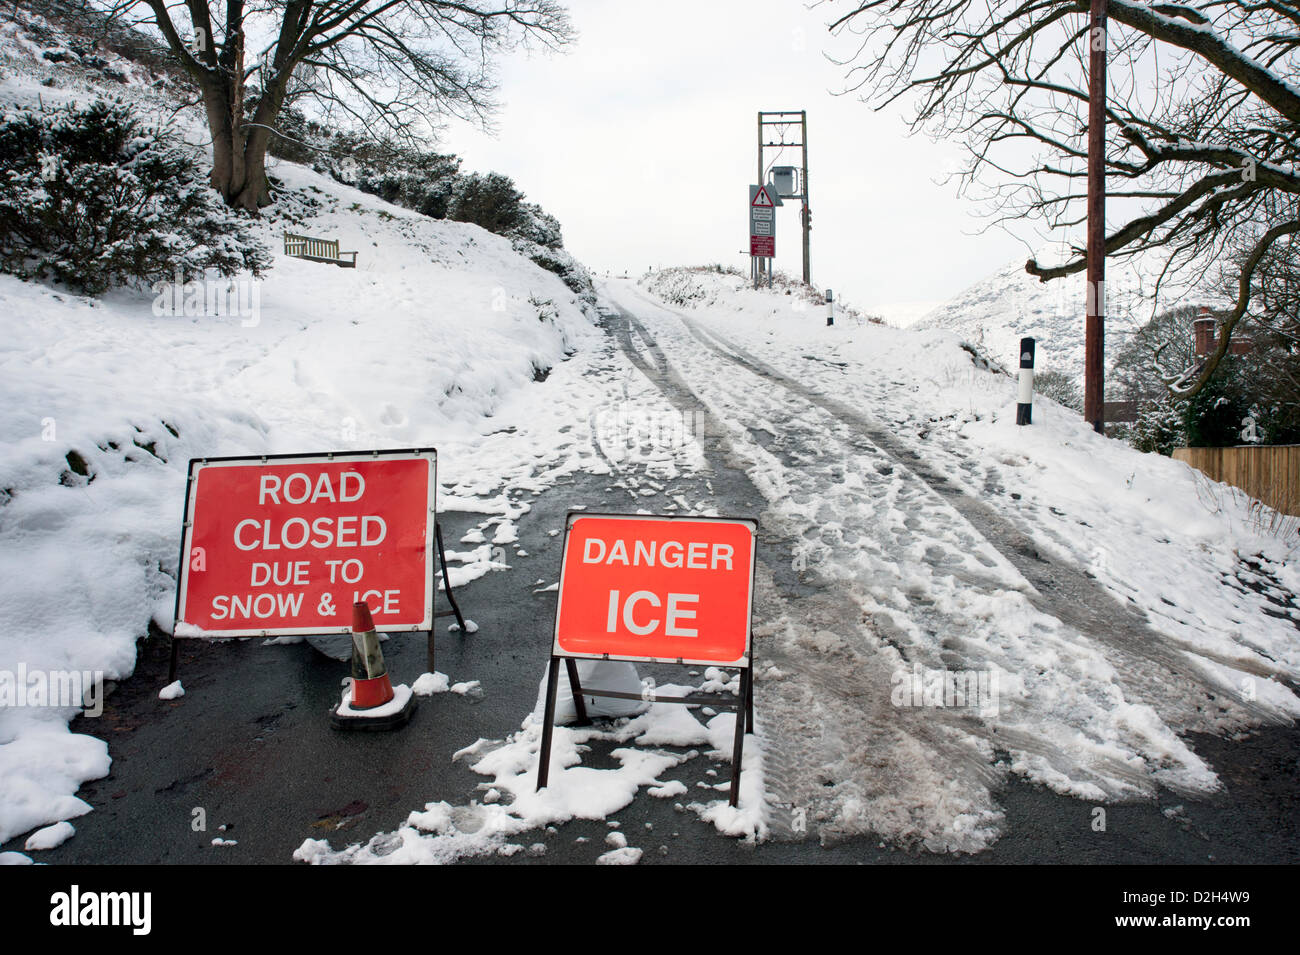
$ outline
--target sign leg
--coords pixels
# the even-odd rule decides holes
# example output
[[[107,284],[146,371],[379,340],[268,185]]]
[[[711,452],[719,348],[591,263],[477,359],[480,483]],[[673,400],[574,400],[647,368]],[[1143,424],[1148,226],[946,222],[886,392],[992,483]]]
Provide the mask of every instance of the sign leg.
[[[179,645],[175,633],[171,637],[170,654],[168,684],[173,683],[177,680],[178,662],[178,655]]]
[[[741,670],[741,685],[736,707],[736,728],[733,747],[733,771],[729,803],[733,807],[738,806],[743,753],[743,744],[747,719],[747,700],[750,694],[750,669],[746,668]]]
[[[575,706],[577,720],[576,725],[587,726],[592,724],[587,713],[577,669],[576,661],[571,658],[565,658],[566,669]]]
[[[753,709],[754,711],[754,682],[751,669],[747,669],[743,672],[749,674],[749,681],[745,681],[742,675],[742,681],[747,683],[747,690],[745,703],[747,726],[747,732],[752,734],[755,731]]]
[[[542,738],[539,753],[539,761],[537,791],[547,788],[554,723],[554,715],[557,691],[559,658],[552,655],[548,670],[547,687]]]
[[[437,550],[445,589],[448,600],[453,611],[462,635],[467,633],[465,621],[455,599],[449,577],[445,554],[445,548],[439,524],[435,521],[434,527]],[[430,639],[430,657],[432,661],[432,633]]]

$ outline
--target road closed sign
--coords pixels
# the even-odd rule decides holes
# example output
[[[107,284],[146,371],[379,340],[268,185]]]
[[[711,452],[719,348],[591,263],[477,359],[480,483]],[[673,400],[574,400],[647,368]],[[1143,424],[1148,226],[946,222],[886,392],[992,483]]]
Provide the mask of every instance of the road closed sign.
[[[186,637],[337,633],[350,628],[353,602],[366,601],[379,631],[431,630],[433,615],[433,538],[436,484],[436,451],[430,449],[313,455],[194,459],[190,462],[178,592],[175,636]]]
[[[560,581],[553,654],[561,656],[732,666],[748,666],[756,532],[755,522],[745,519],[583,514],[569,516]]]

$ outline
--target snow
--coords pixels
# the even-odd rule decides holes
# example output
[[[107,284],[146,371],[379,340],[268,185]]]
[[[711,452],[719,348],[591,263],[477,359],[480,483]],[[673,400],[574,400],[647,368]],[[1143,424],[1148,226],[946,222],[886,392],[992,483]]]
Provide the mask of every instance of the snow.
[[[180,680],[176,680],[161,689],[158,694],[158,698],[162,700],[170,700],[177,699],[185,695],[185,691]]]
[[[599,865],[635,865],[641,860],[643,849],[632,847],[620,847],[607,852],[599,856],[595,863]]]
[[[518,700],[518,730],[457,752],[483,780],[478,801],[426,803],[397,829],[339,849],[307,839],[292,857],[310,863],[444,863],[471,856],[540,851],[522,835],[574,819],[605,820],[640,796],[673,800],[728,836],[760,842],[779,827],[817,826],[823,838],[862,834],[938,851],[979,852],[1004,832],[997,790],[1013,775],[1089,801],[1148,798],[1162,786],[1194,796],[1219,790],[1219,776],[1185,741],[1188,731],[1226,733],[1299,716],[1300,648],[1293,621],[1265,613],[1264,596],[1240,584],[1244,557],[1260,560],[1291,593],[1300,589],[1292,548],[1268,533],[1240,497],[1171,460],[1142,454],[1095,434],[1074,414],[1040,397],[1031,428],[1015,427],[1015,380],[971,365],[964,339],[1011,366],[1020,334],[1036,334],[1044,366],[1075,367],[1080,304],[1013,265],[916,324],[916,303],[843,309],[828,329],[821,297],[786,287],[753,291],[734,273],[660,269],[643,286],[611,281],[603,293],[638,318],[630,337],[639,362],[678,371],[725,430],[720,438],[758,491],[764,540],[755,606],[757,733],[746,737],[738,807],[727,805],[735,714],[652,701],[649,694],[737,691],[736,675],[709,667],[695,686],[655,685],[628,663],[581,661],[582,681],[641,694],[645,700],[586,699],[600,726],[571,727],[574,705],[561,669],[549,786],[536,791],[544,678],[535,701]],[[673,494],[671,508],[700,513],[668,482],[709,469],[696,428],[640,435],[634,448],[618,426],[683,418],[595,325],[595,312],[501,238],[470,225],[429,220],[286,163],[274,164],[300,218],[260,224],[277,262],[258,288],[256,319],[155,315],[152,293],[122,290],[95,300],[0,275],[0,307],[8,317],[0,364],[0,670],[98,671],[111,681],[129,676],[148,623],[170,631],[187,458],[196,456],[437,446],[440,507],[479,518],[448,556],[452,586],[510,570],[530,497],[575,474],[604,474],[639,512],[654,494]],[[112,768],[107,743],[68,729],[77,707],[6,707],[0,711],[0,843],[30,831],[28,850],[57,846],[90,808],[75,792]],[[935,485],[934,477],[993,509],[1047,563],[1081,567],[1117,604],[1145,614],[1154,642],[1137,649],[1079,622],[1089,608],[1043,591]],[[912,679],[931,689],[954,673],[980,674],[995,695],[970,711],[897,697]],[[334,238],[359,253],[356,271],[280,256],[284,229]],[[85,96],[75,84],[51,92],[20,68],[0,83],[0,104]],[[389,706],[436,693],[483,694],[479,681],[425,672]],[[600,864],[636,864],[643,853],[613,824]],[[812,596],[781,596],[778,571],[818,583]],[[611,747],[611,770],[582,765],[591,746]],[[143,77],[129,77],[127,92],[144,102]],[[158,693],[166,701],[184,694],[179,680]],[[32,861],[11,851],[0,864]]]
[[[776,296],[754,305],[755,291],[727,299],[731,281],[695,271],[675,280],[676,297],[706,303],[697,308],[667,308],[631,283],[610,282],[604,292],[637,317],[667,360],[727,428],[728,448],[766,500],[761,522],[768,534],[788,540],[787,554],[766,555],[823,584],[824,591],[804,602],[764,598],[761,578],[755,613],[761,746],[792,768],[764,781],[769,802],[820,821],[822,834],[870,833],[940,851],[978,851],[1000,836],[1004,821],[995,796],[996,781],[1011,773],[1085,800],[1148,798],[1160,785],[1193,795],[1217,791],[1218,775],[1182,739],[1187,731],[1230,733],[1259,723],[1290,722],[1300,711],[1292,686],[1300,670],[1294,620],[1267,615],[1264,598],[1248,588],[1228,586],[1247,555],[1259,555],[1288,588],[1296,584],[1292,545],[1266,534],[1240,498],[1197,477],[1187,466],[1098,436],[1075,414],[1040,397],[1032,427],[1015,427],[1015,379],[976,368],[952,335],[936,328],[902,330],[866,323],[825,328],[822,315],[789,309]],[[1074,601],[1037,590],[1000,548],[924,479],[906,453],[917,453],[926,473],[993,507],[1049,563],[1082,567],[1122,606],[1139,607],[1153,632],[1137,653],[1107,628],[1082,630]],[[970,711],[895,705],[890,696],[918,662],[937,674],[979,674],[996,696]],[[705,816],[726,832],[728,808],[718,804]],[[681,281],[712,285],[694,296],[682,294]],[[657,273],[649,288],[675,282]]]
[[[640,790],[687,793],[684,783],[660,779],[667,771],[693,763],[703,755],[721,761],[729,760],[735,715],[716,716],[706,725],[699,724],[683,705],[656,704],[635,720],[616,720],[610,725],[575,728],[556,725],[552,742],[552,762],[547,788],[536,791],[542,724],[539,714],[529,713],[519,731],[504,740],[478,740],[452,757],[471,761],[471,770],[491,780],[482,784],[483,799],[458,806],[440,800],[410,814],[403,827],[336,850],[325,840],[306,839],[293,854],[294,860],[316,864],[444,864],[468,857],[518,852],[513,836],[574,819],[604,820],[632,802]],[[689,808],[730,835],[757,841],[766,837],[768,812],[761,776],[762,748],[755,736],[746,739],[744,769],[752,778],[742,780],[740,804],[735,810],[726,805],[726,792],[715,793],[718,798],[691,804]],[[641,851],[628,845],[615,820],[608,821],[613,830],[605,837],[611,859],[627,865],[639,860]],[[622,743],[609,754],[620,764],[614,769],[594,769],[582,765],[582,754],[595,742]],[[715,747],[714,752],[669,752],[658,747],[696,738]],[[671,731],[658,725],[668,710],[682,714],[698,728],[686,733],[679,721]],[[663,689],[683,693],[700,687],[671,686]]]
[[[393,687],[393,698],[387,702],[370,708],[358,709],[352,707],[352,688],[350,684],[343,693],[342,698],[337,710],[338,716],[353,718],[378,718],[392,716],[401,712],[411,699],[412,695],[412,687],[402,684]]]
[[[52,849],[58,847],[75,834],[75,828],[69,823],[64,820],[53,825],[40,829],[27,838],[24,847],[27,851]]]
[[[109,681],[127,677],[134,669],[136,641],[152,622],[170,632],[187,459],[200,456],[426,446],[439,448],[439,506],[498,514],[492,537],[511,541],[514,520],[531,506],[505,492],[544,489],[563,476],[602,464],[587,429],[570,427],[624,394],[620,384],[596,375],[612,351],[592,322],[596,314],[553,276],[514,252],[509,241],[468,224],[429,220],[285,162],[272,165],[303,217],[294,223],[266,220],[259,226],[277,261],[260,285],[255,323],[238,318],[155,316],[153,291],[119,290],[97,300],[0,275],[0,310],[7,316],[0,368],[0,670],[100,670]],[[82,783],[108,774],[111,760],[104,741],[67,730],[72,708],[0,709],[0,841],[90,811],[74,794]],[[331,237],[360,252],[355,272],[280,255],[284,230]],[[90,92],[69,80],[54,91],[39,85],[39,64],[0,81],[0,105],[86,98]],[[489,551],[458,555],[451,569],[453,584],[509,567]],[[115,89],[150,107],[161,98],[130,85]],[[76,475],[67,456],[74,451],[87,463],[89,476]],[[553,369],[545,383],[533,381],[537,368]]]
[[[446,692],[451,688],[448,676],[440,672],[425,672],[418,677],[412,685],[413,692],[418,696],[425,697]]]

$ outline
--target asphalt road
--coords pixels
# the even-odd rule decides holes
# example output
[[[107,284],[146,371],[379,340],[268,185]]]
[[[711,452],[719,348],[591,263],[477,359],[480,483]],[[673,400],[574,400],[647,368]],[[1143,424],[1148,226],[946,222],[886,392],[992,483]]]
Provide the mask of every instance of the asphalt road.
[[[652,508],[679,495],[693,502],[710,500],[721,514],[758,516],[763,499],[723,445],[706,437],[710,471],[655,484],[657,496],[643,496],[617,483],[649,485],[635,463],[618,476],[580,475],[534,496],[531,510],[517,521],[520,546],[529,556],[511,558],[511,571],[491,573],[456,591],[462,608],[481,628],[473,635],[446,632],[448,617],[437,624],[437,668],[455,680],[480,680],[482,696],[443,694],[421,700],[411,724],[392,734],[347,734],[330,730],[328,715],[348,668],[300,644],[266,646],[261,639],[182,643],[180,672],[187,696],[167,703],[156,698],[165,681],[169,640],[159,633],[141,639],[137,673],[114,689],[99,719],[78,718],[72,729],[108,740],[113,773],[81,789],[95,812],[74,821],[77,836],[38,857],[49,863],[291,864],[293,851],[306,839],[327,838],[336,849],[395,828],[428,801],[469,802],[485,780],[451,755],[479,738],[500,739],[514,731],[531,706],[547,662],[556,593],[535,591],[538,577],[552,582],[558,575],[564,516],[575,505],[614,511]],[[1193,736],[1190,744],[1220,774],[1224,790],[1208,801],[1162,792],[1151,802],[1106,805],[1106,830],[1096,831],[1094,806],[1011,778],[996,794],[1006,814],[1006,834],[991,850],[974,855],[945,855],[859,837],[837,841],[775,823],[776,838],[756,846],[725,837],[668,801],[641,795],[611,819],[644,854],[641,864],[830,863],[967,864],[1042,862],[1127,863],[1300,862],[1300,728],[1270,726],[1233,741]],[[592,863],[607,847],[608,822],[575,821],[516,839],[530,851],[468,860],[472,864]],[[399,635],[383,645],[395,681],[409,682],[425,668],[425,640]],[[787,561],[770,561],[771,587],[789,599],[805,596],[818,585],[791,572]],[[699,756],[673,774],[704,784],[726,777],[729,765]],[[449,548],[483,516],[455,512],[439,515]],[[689,404],[686,384],[638,361],[642,374],[658,375],[671,400]],[[608,322],[613,340],[627,347],[628,316]],[[612,765],[608,746],[596,745],[585,765]],[[784,553],[782,540],[760,536],[760,553]],[[756,708],[762,719],[764,687],[756,685]],[[205,831],[194,831],[197,810],[206,819]],[[0,849],[22,849],[21,838]]]

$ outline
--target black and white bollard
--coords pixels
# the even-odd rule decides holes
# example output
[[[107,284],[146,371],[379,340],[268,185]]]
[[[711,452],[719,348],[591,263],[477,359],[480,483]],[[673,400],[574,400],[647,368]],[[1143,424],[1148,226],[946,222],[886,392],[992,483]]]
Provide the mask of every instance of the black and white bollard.
[[[833,326],[834,310],[833,291],[828,288],[825,294],[825,298],[827,306],[826,325]]]
[[[1017,425],[1031,425],[1034,373],[1034,363],[1035,339],[1031,337],[1021,338],[1020,351],[1019,389],[1017,412]]]

